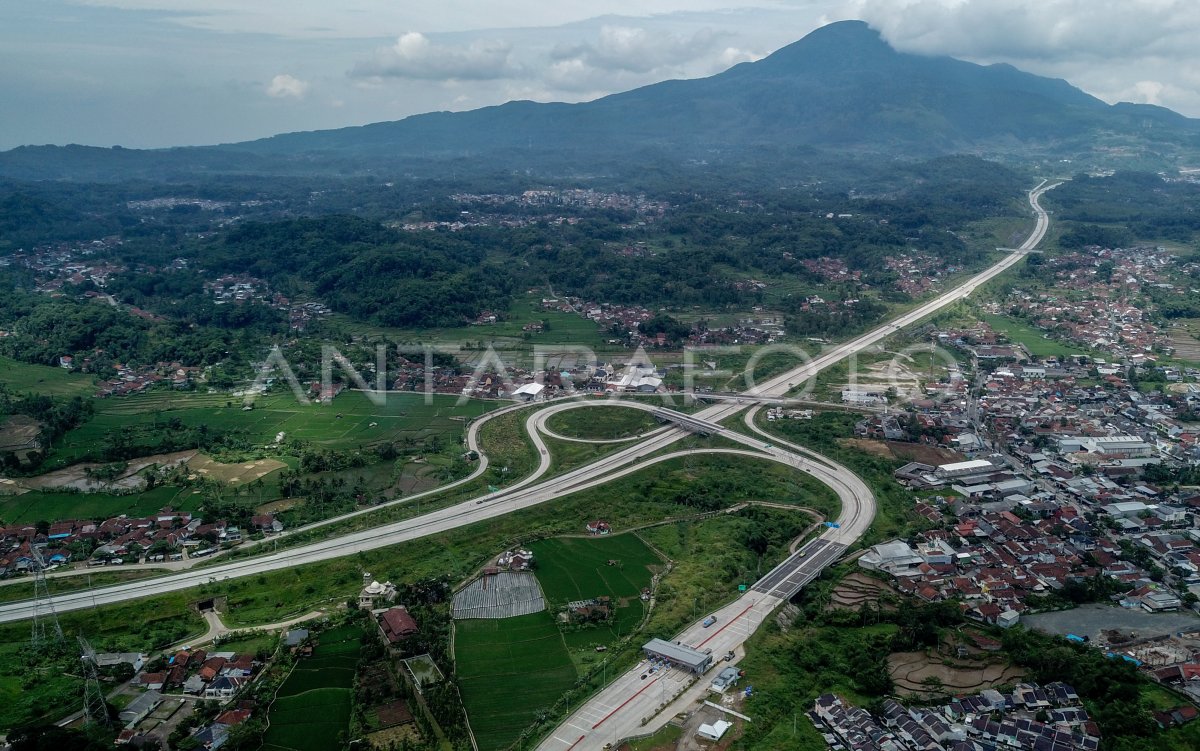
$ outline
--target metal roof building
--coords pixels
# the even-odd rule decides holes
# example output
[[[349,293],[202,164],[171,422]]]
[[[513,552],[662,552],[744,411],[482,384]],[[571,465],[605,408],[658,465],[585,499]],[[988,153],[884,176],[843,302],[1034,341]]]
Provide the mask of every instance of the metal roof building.
[[[695,673],[702,673],[712,664],[712,655],[707,653],[660,639],[652,639],[642,647],[647,657],[662,659],[675,666],[689,670]]]
[[[943,480],[999,471],[1001,467],[986,459],[977,459],[968,461],[939,465],[935,471],[935,476]]]

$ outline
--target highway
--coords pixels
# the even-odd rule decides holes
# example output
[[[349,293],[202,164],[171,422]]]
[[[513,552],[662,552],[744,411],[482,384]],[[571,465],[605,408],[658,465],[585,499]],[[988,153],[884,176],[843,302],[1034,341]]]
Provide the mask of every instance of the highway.
[[[523,480],[520,485],[411,519],[356,532],[254,558],[132,582],[56,596],[55,609],[64,612],[181,590],[206,583],[284,569],[367,551],[490,519],[591,487],[639,469],[645,456],[666,448],[687,434],[683,429],[667,428],[645,437],[642,441],[582,467],[533,485],[532,481],[548,468],[550,459],[544,442],[534,432],[534,440],[541,455],[538,472]],[[848,343],[839,346],[807,363],[753,388],[747,395],[783,396],[792,387],[842,359],[889,336],[896,331],[963,297],[965,288],[971,290],[1015,264],[1023,254],[1015,252],[961,286]],[[1037,198],[1052,186],[1044,183],[1030,193],[1030,203],[1039,214],[1035,230],[1019,250],[1034,248],[1047,229],[1046,215],[1037,204]],[[747,404],[721,403],[689,417],[714,424],[741,411],[753,400],[748,398]],[[19,601],[0,605],[0,623],[32,618],[32,601]],[[472,424],[468,440],[476,440],[479,420]],[[486,467],[486,458],[481,455],[480,465]],[[620,402],[627,406],[637,402]]]
[[[738,651],[766,617],[838,559],[869,527],[875,515],[875,497],[856,475],[825,457],[761,431],[754,422],[757,406],[743,417],[748,428],[772,441],[759,443],[760,449],[812,474],[835,489],[843,503],[838,525],[807,544],[755,583],[745,594],[714,613],[723,631],[707,635],[702,623],[694,623],[675,638],[698,649],[712,647],[714,656]],[[659,729],[673,716],[705,698],[714,670],[693,683],[677,668],[642,678],[646,666],[640,665],[622,675],[576,710],[538,746],[539,751],[580,751],[604,748],[622,739]],[[1056,185],[1044,181],[1029,193],[1029,201],[1038,218],[1031,236],[1016,251],[961,286],[868,333],[819,356],[811,362],[747,390],[746,396],[778,397],[833,364],[876,343],[960,299],[1014,265],[1041,242],[1048,228],[1048,217],[1037,201],[1042,194]],[[690,417],[715,423],[741,411],[747,405],[727,401],[704,410]],[[739,435],[722,429],[718,434],[736,440]]]
[[[1043,182],[1028,194],[1037,218],[1034,230],[1020,248],[960,286],[855,339],[835,347],[800,366],[746,390],[744,403],[724,401],[690,416],[675,412],[672,418],[744,445],[743,449],[696,449],[659,454],[689,433],[680,427],[663,427],[590,464],[543,480],[553,465],[543,435],[549,414],[566,409],[609,404],[646,409],[671,418],[670,410],[632,401],[562,401],[536,411],[525,422],[539,457],[538,469],[511,487],[416,517],[241,561],[57,596],[53,606],[60,613],[181,590],[212,582],[286,569],[406,542],[512,513],[602,484],[677,457],[711,453],[730,453],[785,463],[830,485],[843,504],[837,527],[831,528],[763,577],[741,597],[721,609],[713,631],[694,624],[677,637],[685,643],[713,648],[715,655],[739,648],[767,615],[835,560],[868,529],[875,515],[875,499],[869,488],[849,470],[801,447],[770,437],[770,442],[724,428],[718,423],[756,404],[756,397],[779,398],[822,370],[873,345],[966,296],[1018,262],[1043,239],[1049,219],[1037,202],[1042,194],[1056,185]],[[676,688],[683,692],[678,701],[690,701],[703,692],[706,679],[689,688],[670,671],[655,675],[654,683],[643,683],[639,669],[620,677],[574,713],[538,747],[550,751],[600,747],[619,738],[653,729],[670,717],[668,712],[645,724]],[[33,616],[32,601],[0,604],[0,623],[27,619]],[[479,425],[498,414],[522,407],[516,406],[491,413],[471,424],[467,444],[476,451]],[[452,485],[458,485],[476,478],[488,467],[483,453],[473,475]],[[307,527],[321,526],[376,510],[370,508]],[[754,431],[752,411],[745,417]],[[397,502],[413,502],[414,496]]]

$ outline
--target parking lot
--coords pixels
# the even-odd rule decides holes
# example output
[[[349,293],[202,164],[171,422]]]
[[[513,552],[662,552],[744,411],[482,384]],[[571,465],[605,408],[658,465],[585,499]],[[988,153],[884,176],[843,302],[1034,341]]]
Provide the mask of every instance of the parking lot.
[[[1200,629],[1200,617],[1190,612],[1156,613],[1099,604],[1088,604],[1069,610],[1022,616],[1021,622],[1027,626],[1049,633],[1061,635],[1072,634],[1089,637],[1093,642],[1104,641],[1104,631],[1116,630],[1135,639],[1141,639]]]

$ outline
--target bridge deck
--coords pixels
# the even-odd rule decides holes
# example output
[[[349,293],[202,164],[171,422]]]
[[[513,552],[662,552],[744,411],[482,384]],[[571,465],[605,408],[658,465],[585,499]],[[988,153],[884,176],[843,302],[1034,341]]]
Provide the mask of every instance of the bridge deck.
[[[789,599],[818,576],[829,565],[842,556],[848,546],[822,539],[815,539],[804,545],[800,549],[753,585],[752,590],[783,599]]]

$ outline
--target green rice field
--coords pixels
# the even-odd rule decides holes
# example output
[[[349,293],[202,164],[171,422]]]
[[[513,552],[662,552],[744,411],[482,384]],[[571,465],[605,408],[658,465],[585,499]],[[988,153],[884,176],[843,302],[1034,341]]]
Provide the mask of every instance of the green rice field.
[[[68,519],[88,519],[105,518],[126,514],[132,517],[149,515],[169,505],[179,511],[193,511],[197,509],[202,496],[190,490],[167,486],[159,486],[149,491],[127,495],[118,495],[106,493],[76,493],[45,491],[31,491],[20,495],[0,496],[0,519],[9,524]]]
[[[475,619],[456,621],[454,647],[457,678],[470,724],[481,751],[497,751],[510,747],[522,730],[533,722],[539,712],[548,708],[574,685],[577,675],[551,614],[543,612],[506,619]],[[521,697],[514,701],[514,690]]]
[[[611,596],[615,610],[614,617],[608,624],[565,633],[563,637],[569,648],[580,649],[612,642],[621,634],[627,634],[640,623],[645,611],[640,595],[642,589],[649,586],[655,568],[662,565],[661,559],[633,533],[609,536],[584,538],[562,537],[538,541],[530,546],[535,555],[537,577],[551,611],[557,612],[569,601],[590,599],[600,596]],[[608,565],[611,559],[617,565]]]
[[[1088,354],[1084,349],[1052,339],[1044,332],[1015,319],[1004,316],[988,314],[981,314],[981,318],[994,330],[1005,335],[1011,342],[1022,344],[1033,357],[1059,357]]]
[[[62,368],[24,363],[0,355],[0,381],[11,391],[17,393],[30,392],[55,396],[91,395],[96,390],[91,376],[69,371]]]
[[[352,687],[361,644],[362,630],[359,626],[347,625],[322,633],[312,657],[300,660],[279,689],[268,713],[268,727],[263,740],[263,751],[322,751],[339,748],[344,744],[352,709]]]
[[[411,393],[388,393],[382,406],[373,404],[364,393],[347,391],[328,405],[300,404],[289,394],[271,394],[256,399],[253,410],[243,410],[241,399],[218,395],[194,395],[162,392],[98,401],[96,415],[91,421],[68,433],[56,444],[47,468],[61,466],[87,458],[115,430],[128,426],[146,428],[166,418],[176,418],[189,427],[206,426],[215,432],[240,431],[253,443],[270,444],[281,431],[289,438],[305,440],[326,448],[344,448],[439,434],[449,442],[459,441],[466,421],[482,414],[500,404],[471,400],[458,407],[456,396],[434,394],[431,404],[426,404],[424,395]]]

